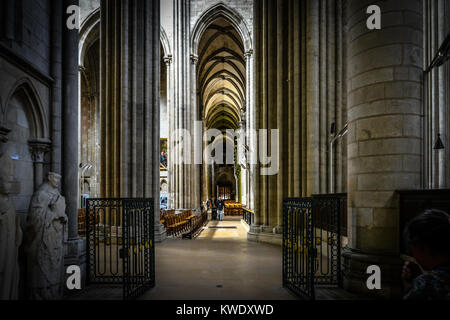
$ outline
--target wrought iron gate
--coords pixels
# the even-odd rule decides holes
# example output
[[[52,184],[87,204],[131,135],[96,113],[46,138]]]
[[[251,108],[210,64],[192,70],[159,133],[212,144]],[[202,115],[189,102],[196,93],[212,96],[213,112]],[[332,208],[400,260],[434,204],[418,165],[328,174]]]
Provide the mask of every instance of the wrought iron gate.
[[[123,289],[123,299],[130,299],[135,298],[155,285],[154,236],[154,215],[152,199],[88,199],[86,209],[86,222],[87,230],[86,236],[87,244],[87,284],[121,284]],[[95,221],[92,223],[87,223],[89,221]]]
[[[313,280],[314,264],[314,256],[316,255],[313,244],[313,230],[312,199],[308,198],[301,199],[285,199],[283,203],[283,286],[287,288],[299,296],[304,297],[314,297],[314,284]]]
[[[315,299],[315,286],[342,286],[341,259],[341,237],[344,233],[345,226],[342,222],[346,215],[346,197],[342,195],[318,195],[310,198],[289,198],[284,200],[283,205],[283,285],[300,297],[308,299]]]

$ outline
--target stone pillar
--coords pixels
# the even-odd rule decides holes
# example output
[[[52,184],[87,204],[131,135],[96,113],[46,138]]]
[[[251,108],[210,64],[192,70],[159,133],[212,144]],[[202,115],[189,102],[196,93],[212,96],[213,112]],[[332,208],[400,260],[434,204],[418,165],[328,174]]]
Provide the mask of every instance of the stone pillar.
[[[173,102],[173,89],[172,81],[173,77],[172,72],[172,55],[164,56],[164,62],[166,66],[167,82],[167,106],[169,125],[169,133],[167,147],[167,154],[168,156],[172,154],[171,145],[171,133],[174,129],[174,124],[173,119],[174,115]],[[169,192],[167,204],[169,209],[174,207],[174,187],[175,183],[174,176],[174,167],[173,162],[169,157],[167,162],[168,176],[168,192]]]
[[[366,10],[371,1],[351,0],[348,3],[348,66],[349,70],[348,99],[348,117],[349,123],[348,146],[348,200],[349,250],[343,254],[345,268],[344,283],[347,290],[355,292],[391,298],[401,296],[400,278],[402,262],[399,257],[399,241],[400,237],[398,209],[398,197],[395,190],[406,189],[416,189],[420,187],[421,164],[421,105],[423,53],[422,14],[422,1],[400,0],[390,0],[379,3],[383,17],[381,30],[368,30],[365,25],[367,17]],[[367,275],[366,270],[369,265],[378,265],[381,269],[381,290],[368,290],[366,286]]]
[[[197,126],[194,126],[194,122],[200,121],[198,110],[199,110],[197,103],[197,78],[196,76],[197,72],[198,56],[191,54],[190,59],[191,57],[191,105],[190,103],[191,109],[190,113],[191,115],[191,135],[192,139],[191,146],[192,147],[191,154],[191,166],[190,185],[191,189],[190,194],[190,208],[196,209],[200,207],[201,202],[200,191],[200,165],[196,163],[196,157],[202,156],[196,153],[197,146],[202,145],[203,135],[197,136],[196,129],[197,131]],[[201,147],[198,151],[203,151]]]
[[[281,32],[278,14],[277,3],[268,1],[257,1],[254,8],[255,64],[254,80],[255,85],[254,100],[251,104],[255,106],[254,123],[250,118],[250,128],[265,129],[269,130],[266,135],[269,151],[271,144],[280,142],[271,140],[270,130],[279,129],[280,110],[286,107],[277,105],[280,92],[279,81],[284,81],[283,76],[286,70],[280,62],[285,63],[284,56],[278,49],[279,45],[278,38],[284,38]],[[279,189],[283,187],[283,181],[280,185],[278,175],[261,175],[262,169],[255,156],[253,160],[255,171],[250,173],[254,179],[251,183],[254,189],[254,209],[255,213],[254,222],[248,234],[248,239],[252,241],[258,241],[281,244],[281,235],[277,234],[280,229],[278,223]],[[258,137],[253,137],[250,148],[261,144],[260,134],[250,130],[249,135],[257,133]],[[252,110],[249,117],[253,116]],[[285,10],[281,10],[284,15]]]
[[[56,27],[52,34],[55,41],[55,46],[52,50],[52,74],[56,76],[53,87],[55,91],[53,92],[52,103],[55,107],[53,117],[53,137],[55,141],[52,157],[58,157],[61,153],[61,160],[54,158],[51,163],[57,174],[60,167],[62,178],[61,193],[66,199],[66,214],[68,218],[67,228],[68,232],[68,239],[65,245],[64,265],[78,265],[85,271],[85,252],[84,241],[78,237],[78,201],[79,192],[78,163],[79,129],[78,125],[79,117],[79,103],[78,99],[79,91],[78,42],[78,29],[70,30],[65,27],[66,7],[73,5],[79,5],[79,0],[65,0],[60,4],[56,4],[55,24],[62,23],[62,32]],[[59,38],[62,42],[62,60],[59,62],[58,45]],[[58,101],[61,96],[61,107],[59,107]],[[58,11],[62,9],[61,16],[58,16]],[[58,78],[61,70],[61,82]],[[58,150],[61,145],[61,151]]]
[[[53,0],[51,4],[52,8],[51,41],[51,75],[54,81],[52,85],[51,96],[51,115],[52,119],[51,134],[52,145],[51,152],[51,171],[62,175],[61,165],[62,157],[62,44],[63,34],[62,29],[65,25],[62,18],[63,14],[63,2],[60,0]]]
[[[210,167],[212,167],[203,160],[202,169],[202,187],[203,185],[202,192],[203,192],[202,196],[202,200],[211,199],[211,195],[210,182],[211,181],[210,176]],[[208,143],[204,138],[202,144],[203,145],[202,152],[207,148]],[[203,128],[205,128],[205,121],[203,121]]]
[[[160,188],[159,154],[160,144],[159,83],[160,63],[160,26],[159,1],[135,0],[137,1],[101,0],[100,52],[100,98],[102,137],[101,197],[123,197],[138,198],[142,197],[154,199],[155,232],[155,241],[165,240],[165,231],[160,222],[159,192]]]
[[[43,178],[44,174],[43,169],[44,161],[44,157],[46,152],[50,151],[51,142],[47,140],[41,139],[37,139],[29,141],[30,148],[32,160],[34,164],[34,192],[38,189],[43,182]]]
[[[254,92],[253,88],[254,80],[254,69],[253,50],[251,49],[245,53],[246,67],[246,89],[245,93],[246,99],[246,122],[245,120],[246,147],[248,147],[246,156],[247,166],[247,195],[246,194],[247,202],[247,207],[254,211],[255,206],[254,199],[255,186],[256,182],[255,177],[255,168],[254,164],[256,159],[254,159],[256,154],[252,154],[251,151],[257,152],[257,141],[255,141],[255,137],[252,133],[256,128],[256,107],[254,103]]]
[[[426,75],[424,93],[425,91],[425,103],[423,111],[424,120],[423,125],[423,173],[422,188],[431,189],[444,189],[450,187],[450,148],[448,148],[448,141],[450,126],[448,119],[450,112],[448,90],[450,83],[450,74],[448,64],[446,63],[429,71]],[[450,9],[445,0],[424,0],[424,33],[426,36],[424,39],[424,67],[428,68],[435,57],[440,47],[448,34],[449,26],[447,22],[450,15]],[[437,150],[433,148],[439,134],[445,146],[445,149]]]
[[[305,147],[307,151],[306,158],[306,166],[305,171],[306,177],[306,188],[304,195],[308,196],[319,192],[319,166],[320,162],[319,157],[319,119],[318,115],[320,111],[320,92],[319,88],[320,76],[320,30],[320,20],[319,16],[320,2],[315,0],[307,0],[306,11],[307,35],[306,46],[306,71],[307,77],[306,88],[306,121],[307,127]]]
[[[175,125],[174,130],[179,129],[185,129],[192,133],[191,126],[192,109],[191,102],[191,78],[190,43],[190,0],[176,0],[174,3],[174,95],[174,108],[175,112],[174,121]],[[192,166],[183,163],[174,166],[175,181],[176,179],[174,194],[176,208],[191,208],[193,205],[192,200],[191,187],[192,175],[191,177]]]
[[[66,200],[66,214],[68,217],[68,235],[69,239],[74,240],[78,239],[78,215],[77,211],[78,207],[78,141],[78,118],[79,114],[78,93],[78,33],[77,29],[71,30],[67,28],[63,28],[63,68],[62,73],[63,77],[62,126],[62,143],[62,193]],[[63,10],[71,5],[79,5],[79,1],[75,0],[64,0]]]

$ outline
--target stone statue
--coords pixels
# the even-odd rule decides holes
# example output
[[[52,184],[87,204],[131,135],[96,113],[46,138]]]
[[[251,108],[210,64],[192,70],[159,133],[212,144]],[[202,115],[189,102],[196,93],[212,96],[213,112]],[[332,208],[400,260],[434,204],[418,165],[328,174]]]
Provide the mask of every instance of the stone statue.
[[[18,184],[13,181],[13,162],[11,158],[6,152],[2,153],[0,149],[0,300],[13,300],[18,298],[18,291],[20,271],[18,263],[18,250],[22,242],[22,231],[20,225],[20,218],[16,213],[9,195],[17,193]]]
[[[55,173],[49,173],[47,181],[39,187],[32,197],[27,222],[27,240],[26,244],[27,262],[27,275],[28,297],[33,300],[53,300],[62,298],[63,290],[62,285],[64,273],[64,227],[67,222],[65,198],[61,196],[58,190],[61,176]]]

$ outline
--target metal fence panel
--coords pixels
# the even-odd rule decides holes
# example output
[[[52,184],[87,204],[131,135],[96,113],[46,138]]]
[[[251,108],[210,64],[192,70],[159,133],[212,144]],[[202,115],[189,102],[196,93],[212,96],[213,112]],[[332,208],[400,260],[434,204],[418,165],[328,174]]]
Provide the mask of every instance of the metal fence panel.
[[[123,299],[133,299],[155,285],[154,220],[153,199],[87,199],[86,218],[88,222],[91,216],[99,217],[94,224],[87,224],[86,240],[87,244],[87,284],[123,284]]]
[[[315,287],[320,286],[342,286],[341,257],[341,238],[343,231],[341,220],[346,213],[346,198],[341,196],[325,195],[321,195],[308,198],[288,198],[283,201],[283,285],[301,298],[310,299],[315,299]]]

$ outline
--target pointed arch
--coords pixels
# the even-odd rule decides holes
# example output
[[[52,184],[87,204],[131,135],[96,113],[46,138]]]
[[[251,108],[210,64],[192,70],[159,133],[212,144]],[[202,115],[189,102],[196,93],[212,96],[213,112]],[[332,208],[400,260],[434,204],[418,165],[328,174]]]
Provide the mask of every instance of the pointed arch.
[[[222,3],[218,3],[207,10],[201,15],[195,24],[192,32],[191,41],[191,48],[193,56],[198,56],[198,49],[201,38],[207,28],[218,18],[222,17],[229,21],[231,25],[235,28],[242,39],[244,44],[244,48],[245,52],[252,50],[252,43],[251,34],[246,24],[244,19],[238,12]]]
[[[164,51],[162,55],[165,57],[168,57],[172,55],[169,38],[168,37],[166,32],[162,25],[161,27],[160,25],[160,41],[162,45]]]
[[[88,17],[84,21],[81,26],[79,34],[79,66],[84,67],[84,58],[88,50],[94,43],[100,39],[100,8],[97,9],[90,13]]]
[[[15,96],[20,96],[27,103],[24,107],[27,118],[30,125],[30,132],[33,138],[49,139],[49,131],[46,114],[37,91],[31,81],[27,78],[22,78],[15,83],[10,91],[6,101],[3,116],[4,121],[9,111],[10,103]]]

